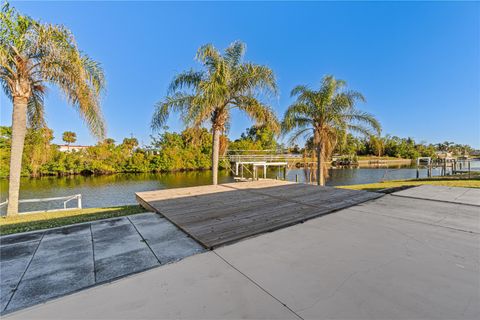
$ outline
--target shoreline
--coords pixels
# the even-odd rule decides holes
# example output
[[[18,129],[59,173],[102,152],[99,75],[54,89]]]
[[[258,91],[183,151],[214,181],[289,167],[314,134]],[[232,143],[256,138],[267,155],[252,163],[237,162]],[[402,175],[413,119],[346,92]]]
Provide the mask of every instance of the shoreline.
[[[398,159],[386,157],[367,157],[361,156],[362,159],[357,160],[357,164],[332,166],[332,160],[325,163],[330,168],[335,169],[358,168],[402,168],[397,166],[416,168],[415,160],[399,158]],[[119,174],[168,174],[190,172],[198,172],[211,171],[211,168],[187,168],[185,169],[181,169],[158,171],[159,170],[145,171],[130,171],[108,172],[65,172],[54,174],[22,175],[21,178],[34,178],[32,179],[47,177],[62,177],[81,176],[85,177],[92,176],[107,176]],[[8,180],[8,176],[0,176],[0,180]],[[224,171],[228,171],[228,168],[224,167],[220,167],[219,170]],[[469,160],[480,161],[480,158],[472,158]],[[305,168],[301,166],[295,169],[300,169]]]

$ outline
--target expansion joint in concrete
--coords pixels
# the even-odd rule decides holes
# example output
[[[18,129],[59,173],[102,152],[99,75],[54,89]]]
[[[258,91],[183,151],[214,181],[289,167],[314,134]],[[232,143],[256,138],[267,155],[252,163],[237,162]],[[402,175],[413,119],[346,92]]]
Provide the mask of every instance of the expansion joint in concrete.
[[[371,214],[380,216],[393,219],[404,221],[407,221],[413,223],[426,225],[439,228],[447,229],[460,232],[472,234],[480,234],[480,233],[473,231],[463,229],[459,228],[442,225],[441,225],[437,223],[432,223],[406,218],[398,217],[391,215],[384,214],[376,212],[364,211],[360,209],[356,208],[350,208],[350,210],[364,214]],[[431,201],[435,201],[436,200],[432,200],[420,199],[421,200]]]
[[[45,233],[43,233],[29,261],[25,269],[13,290],[13,292],[3,310],[1,311],[7,310],[8,307],[18,289],[19,286],[32,262],[39,247],[44,237]]]
[[[138,234],[141,238],[142,240],[149,249],[160,265],[161,264],[162,264],[160,260],[148,243],[141,233],[139,231],[136,226],[131,220],[127,215],[127,218],[129,222],[130,222]]]
[[[299,319],[304,320],[304,319],[286,304],[276,297],[271,293],[264,288],[250,277],[237,268],[220,255],[219,253],[214,250],[210,251],[212,252],[228,265],[238,272],[249,281],[261,290],[278,302],[282,305],[287,309]]]
[[[95,249],[93,236],[93,232],[91,224],[89,226],[91,238],[92,249],[93,265],[94,283],[97,283],[97,273],[95,257]]]
[[[435,199],[431,199],[422,197],[418,197],[409,195],[393,194],[392,192],[391,196],[414,199],[427,201],[438,202],[453,204],[458,205],[472,206],[478,208],[480,208],[480,205],[470,203],[460,202],[445,200]],[[456,199],[463,195],[464,194],[461,195],[456,197],[455,199]]]

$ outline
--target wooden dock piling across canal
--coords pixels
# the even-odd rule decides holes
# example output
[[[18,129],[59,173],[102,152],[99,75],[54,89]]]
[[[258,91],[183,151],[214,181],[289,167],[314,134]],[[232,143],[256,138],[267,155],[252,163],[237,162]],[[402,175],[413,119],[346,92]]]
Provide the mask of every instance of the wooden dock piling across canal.
[[[205,247],[211,249],[249,237],[295,224],[373,199],[378,198],[381,194],[363,191],[340,189],[293,183],[285,181],[273,180],[261,180],[257,181],[233,183],[218,185],[214,185],[143,192],[136,193],[137,201],[145,208],[156,212],[162,215]]]

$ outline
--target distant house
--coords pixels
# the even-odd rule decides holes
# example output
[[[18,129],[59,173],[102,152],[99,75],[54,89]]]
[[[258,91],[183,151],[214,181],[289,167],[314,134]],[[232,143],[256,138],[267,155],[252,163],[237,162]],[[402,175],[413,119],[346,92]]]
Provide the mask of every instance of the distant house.
[[[448,159],[452,158],[453,154],[451,152],[443,151],[437,151],[435,152],[437,157],[437,158],[442,159]]]
[[[480,150],[474,150],[470,152],[470,156],[480,156]]]
[[[58,145],[59,149],[57,149],[61,152],[66,152],[79,151],[87,148],[91,146],[73,145]]]

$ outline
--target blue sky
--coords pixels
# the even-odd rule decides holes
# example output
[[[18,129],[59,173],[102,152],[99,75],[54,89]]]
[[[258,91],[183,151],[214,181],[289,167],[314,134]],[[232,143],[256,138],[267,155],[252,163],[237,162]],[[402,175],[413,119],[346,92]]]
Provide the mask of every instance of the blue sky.
[[[479,3],[427,2],[354,2],[266,2],[262,3],[242,2],[176,2],[13,2],[13,5],[22,12],[46,22],[63,24],[72,30],[81,49],[103,64],[108,83],[102,106],[107,123],[108,135],[118,141],[132,134],[145,144],[149,142],[151,117],[154,103],[164,97],[169,83],[175,73],[198,65],[193,59],[198,46],[209,42],[222,49],[235,40],[243,40],[247,45],[246,60],[269,65],[276,73],[280,90],[279,98],[268,101],[281,115],[292,100],[289,96],[290,91],[297,83],[318,86],[323,75],[332,74],[347,81],[350,88],[363,92],[368,102],[358,107],[374,114],[381,121],[384,134],[413,137],[418,141],[439,142],[448,140],[480,147],[480,96]],[[60,142],[62,132],[68,130],[76,131],[79,144],[91,144],[95,141],[74,111],[55,89],[50,88],[46,104],[48,125],[55,130],[56,142]],[[232,139],[237,137],[252,123],[242,114],[233,114],[230,132]],[[11,104],[2,93],[0,97],[1,112],[0,119],[2,125],[10,125]],[[180,130],[183,126],[175,115],[167,123],[172,130]]]

